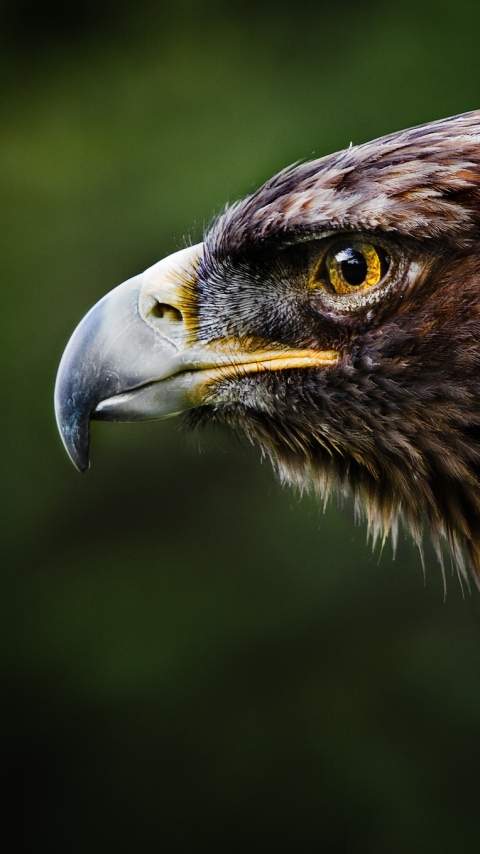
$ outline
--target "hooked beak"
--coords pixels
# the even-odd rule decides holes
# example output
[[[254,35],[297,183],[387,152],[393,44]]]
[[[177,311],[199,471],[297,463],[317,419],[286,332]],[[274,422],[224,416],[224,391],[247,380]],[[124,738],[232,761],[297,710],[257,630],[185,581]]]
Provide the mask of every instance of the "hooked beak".
[[[86,315],[74,332],[65,350],[58,371],[55,389],[55,408],[58,427],[68,454],[77,468],[82,472],[89,467],[89,420],[128,421],[162,419],[206,403],[209,387],[216,382],[242,372],[328,365],[337,361],[340,355],[334,351],[287,350],[277,344],[265,349],[247,350],[235,341],[199,342],[197,332],[196,271],[203,254],[203,243],[170,255],[141,274],[128,280],[103,297]]]
[[[175,390],[168,384],[160,398],[148,383],[155,383],[188,370],[190,360],[185,355],[188,333],[184,320],[182,286],[193,274],[201,249],[201,245],[178,252],[120,285],[105,296],[90,310],[75,330],[65,350],[58,371],[55,389],[55,408],[58,427],[68,454],[78,469],[83,472],[89,465],[89,423],[91,419],[106,420],[139,420],[165,417],[189,408],[187,398],[182,394],[181,381]],[[141,389],[140,400],[133,394],[136,389]]]

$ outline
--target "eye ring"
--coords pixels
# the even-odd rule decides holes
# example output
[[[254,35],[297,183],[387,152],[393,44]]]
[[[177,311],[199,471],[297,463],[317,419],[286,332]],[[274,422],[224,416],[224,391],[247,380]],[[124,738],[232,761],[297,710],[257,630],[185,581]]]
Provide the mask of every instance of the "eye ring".
[[[369,290],[375,287],[383,281],[391,268],[392,260],[390,255],[380,246],[372,244],[365,240],[357,239],[349,239],[341,241],[337,241],[329,246],[316,268],[311,281],[311,286],[316,287],[323,285],[326,290],[340,296],[351,295]]]

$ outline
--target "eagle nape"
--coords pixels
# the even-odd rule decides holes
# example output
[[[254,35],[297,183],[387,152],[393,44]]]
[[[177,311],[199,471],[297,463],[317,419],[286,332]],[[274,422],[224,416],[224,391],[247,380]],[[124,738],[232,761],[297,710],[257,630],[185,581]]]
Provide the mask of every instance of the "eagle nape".
[[[243,429],[270,456],[282,479],[326,493],[332,488],[353,493],[356,504],[365,514],[374,537],[394,532],[402,520],[420,547],[425,522],[441,561],[444,541],[461,576],[479,578],[480,562],[480,111],[416,127],[285,170],[221,215],[200,244],[179,251],[113,290],[91,309],[72,336],[60,364],[55,393],[57,421],[67,451],[80,471],[88,467],[89,420],[129,421],[164,418],[184,411],[192,424],[208,420]]]

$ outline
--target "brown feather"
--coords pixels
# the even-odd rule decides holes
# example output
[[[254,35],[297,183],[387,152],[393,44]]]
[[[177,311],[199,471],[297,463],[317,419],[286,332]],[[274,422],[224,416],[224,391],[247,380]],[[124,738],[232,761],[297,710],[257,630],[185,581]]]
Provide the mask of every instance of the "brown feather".
[[[374,539],[396,529],[402,519],[420,546],[425,521],[440,556],[443,538],[460,573],[465,574],[464,555],[475,573],[480,575],[480,181],[480,111],[401,132],[285,171],[274,177],[250,197],[227,210],[206,237],[206,255],[198,280],[200,333],[206,340],[228,334],[280,341],[284,345],[338,347],[344,356],[339,364],[325,371],[300,370],[234,378],[213,389],[209,406],[190,415],[191,424],[209,418],[244,429],[271,456],[283,479],[302,485],[311,483],[325,495],[333,487],[352,491],[357,505],[365,510]],[[388,239],[405,264],[406,274],[375,305],[355,303],[353,311],[326,296],[312,304],[304,286],[315,252],[323,237],[336,232],[368,235],[370,240]]]

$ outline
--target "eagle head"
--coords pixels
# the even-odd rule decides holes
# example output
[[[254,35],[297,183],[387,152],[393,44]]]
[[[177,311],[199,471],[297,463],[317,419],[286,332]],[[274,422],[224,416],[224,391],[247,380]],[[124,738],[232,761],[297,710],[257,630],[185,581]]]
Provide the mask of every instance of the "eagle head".
[[[395,531],[402,520],[420,546],[426,522],[440,558],[443,539],[460,573],[480,570],[480,111],[410,129],[282,171],[247,198],[227,208],[198,245],[182,249],[116,288],[92,308],[73,334],[60,364],[55,395],[58,425],[68,452],[80,471],[88,467],[89,419],[116,421],[156,419],[183,412],[191,426],[210,421],[244,430],[271,459],[283,480],[327,494],[333,488],[353,494],[356,506],[365,513],[374,537]]]

